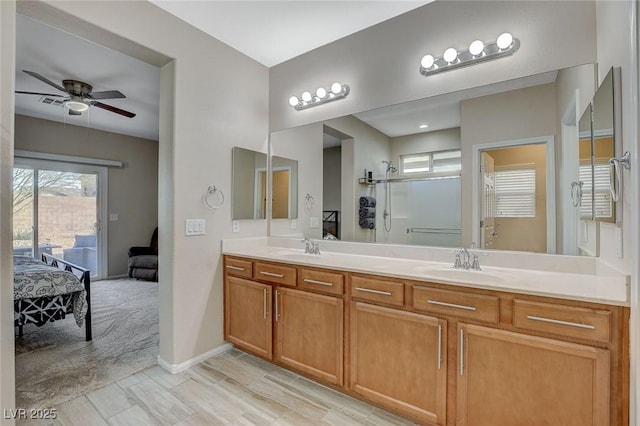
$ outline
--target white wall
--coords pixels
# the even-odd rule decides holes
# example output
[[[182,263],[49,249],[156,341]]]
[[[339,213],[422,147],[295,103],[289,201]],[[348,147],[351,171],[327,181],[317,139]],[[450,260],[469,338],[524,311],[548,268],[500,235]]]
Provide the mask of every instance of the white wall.
[[[323,210],[341,210],[341,147],[331,147],[323,150]]]
[[[107,276],[115,276],[127,273],[128,248],[132,246],[148,245],[152,233],[158,222],[158,142],[151,140],[65,124],[16,114],[15,123],[15,149],[56,154],[122,161],[124,168],[109,168],[108,173],[108,203],[109,213],[116,213],[120,216],[117,222],[108,222],[108,261]]]
[[[120,51],[161,66],[161,122],[159,151],[160,301],[160,356],[166,362],[176,365],[208,351],[223,343],[223,287],[220,245],[221,238],[266,235],[266,220],[243,221],[240,233],[231,233],[231,146],[240,146],[262,152],[267,152],[268,114],[268,69],[148,2],[136,1],[74,2],[22,3],[21,12]],[[202,204],[202,196],[210,185],[215,185],[226,194],[227,200],[222,208],[210,211]],[[207,236],[184,237],[184,221],[188,218],[202,218],[206,220]],[[161,58],[172,58],[173,62],[161,62]]]
[[[271,68],[270,73],[270,129],[276,130],[369,110],[375,108],[544,72],[595,61],[595,6],[593,2],[489,1],[436,1],[403,15],[362,31]],[[438,54],[449,46],[466,47],[473,39],[494,40],[502,31],[511,31],[521,42],[520,50],[511,57],[424,78],[418,71],[420,60],[425,53]],[[352,91],[345,100],[298,112],[287,104],[287,100],[293,94],[328,84],[336,80],[348,84]]]
[[[0,1],[0,195],[0,347],[0,408],[11,409],[15,407],[15,377],[14,372],[15,364],[13,314],[12,233],[12,183],[14,122],[15,56],[15,3],[10,1]],[[0,419],[1,424],[11,425],[15,424],[13,420]]]

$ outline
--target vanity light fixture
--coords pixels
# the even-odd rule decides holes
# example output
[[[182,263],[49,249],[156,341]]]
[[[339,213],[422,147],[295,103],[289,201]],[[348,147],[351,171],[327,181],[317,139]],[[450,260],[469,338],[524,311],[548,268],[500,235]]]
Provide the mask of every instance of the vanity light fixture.
[[[350,89],[348,85],[337,82],[334,82],[328,89],[321,87],[316,90],[314,95],[308,91],[303,92],[298,99],[297,95],[289,97],[289,105],[293,107],[297,110],[301,110],[333,101],[345,98],[349,93]]]
[[[473,40],[467,49],[459,51],[452,47],[446,49],[441,57],[435,57],[429,54],[425,55],[421,60],[420,73],[426,76],[433,74],[503,57],[509,56],[516,52],[520,46],[520,41],[509,33],[506,32],[499,35],[496,41],[487,43],[480,40]]]

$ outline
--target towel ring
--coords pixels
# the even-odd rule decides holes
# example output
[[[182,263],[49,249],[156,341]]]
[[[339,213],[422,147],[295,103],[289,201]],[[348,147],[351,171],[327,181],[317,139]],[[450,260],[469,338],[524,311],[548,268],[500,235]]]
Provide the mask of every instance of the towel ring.
[[[310,211],[313,209],[315,202],[314,197],[308,193],[305,196],[305,202],[306,210]]]
[[[209,186],[207,192],[203,196],[203,201],[206,206],[211,209],[217,209],[223,205],[225,200],[223,192],[215,186]]]

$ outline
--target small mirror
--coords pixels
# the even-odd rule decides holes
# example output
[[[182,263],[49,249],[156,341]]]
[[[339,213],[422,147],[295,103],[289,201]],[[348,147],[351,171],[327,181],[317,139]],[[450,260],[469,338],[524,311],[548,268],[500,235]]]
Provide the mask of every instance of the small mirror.
[[[272,219],[297,219],[298,215],[298,161],[290,159],[276,156],[272,156],[271,161],[272,215]]]
[[[233,185],[232,214],[233,220],[244,219],[266,219],[267,159],[267,154],[238,147],[233,147],[232,151],[233,165],[232,171],[233,175]]]
[[[584,220],[592,220],[594,216],[593,209],[593,174],[592,159],[593,155],[592,130],[592,108],[590,103],[579,121],[579,147],[578,151],[579,165],[579,173],[577,186],[572,189],[572,196],[574,201],[574,205],[579,208],[580,218]]]
[[[615,204],[612,199],[611,192],[609,159],[616,157],[616,138],[614,120],[615,112],[614,101],[614,70],[612,67],[596,92],[593,99],[593,148],[594,200],[594,218],[600,221],[615,222]]]

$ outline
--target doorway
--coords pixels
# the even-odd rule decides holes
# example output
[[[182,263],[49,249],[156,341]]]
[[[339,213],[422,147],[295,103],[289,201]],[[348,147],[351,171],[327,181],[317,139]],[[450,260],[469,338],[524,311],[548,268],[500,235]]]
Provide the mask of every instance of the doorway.
[[[477,241],[481,248],[546,253],[556,253],[555,182],[555,153],[553,136],[484,144],[474,146],[473,157],[473,241]]]
[[[104,278],[106,274],[106,249],[105,245],[106,225],[105,221],[107,173],[105,167],[82,165],[60,162],[23,159],[16,159],[13,171],[13,255],[26,255],[39,259],[43,253],[52,254],[78,266],[90,270],[92,278]]]

